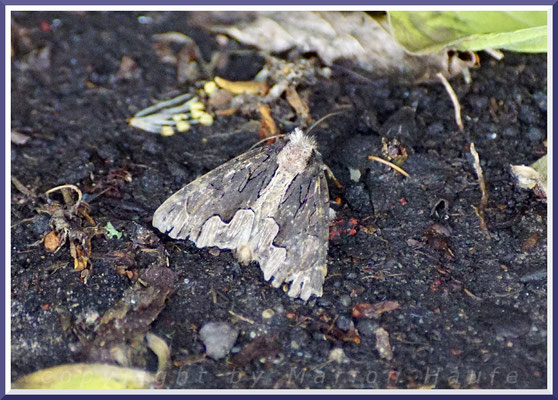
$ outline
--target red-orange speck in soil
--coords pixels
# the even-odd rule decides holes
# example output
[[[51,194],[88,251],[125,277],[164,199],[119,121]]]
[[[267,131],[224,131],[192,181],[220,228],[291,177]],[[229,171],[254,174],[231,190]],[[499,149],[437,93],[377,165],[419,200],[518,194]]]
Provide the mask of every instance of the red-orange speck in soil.
[[[41,30],[42,32],[47,33],[51,31],[51,25],[47,22],[43,20],[40,22]]]

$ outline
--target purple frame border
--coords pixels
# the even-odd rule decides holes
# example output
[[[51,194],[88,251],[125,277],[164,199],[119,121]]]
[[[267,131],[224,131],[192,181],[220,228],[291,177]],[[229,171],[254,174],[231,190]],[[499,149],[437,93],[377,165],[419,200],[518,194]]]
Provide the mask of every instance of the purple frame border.
[[[94,5],[109,5],[113,6],[134,5],[152,5],[162,7],[172,5],[239,5],[263,5],[263,0],[242,0],[234,2],[224,0],[199,1],[164,0],[156,4],[151,0],[88,0],[81,2],[66,0],[54,0],[50,2],[38,0],[0,0],[0,14],[2,33],[5,33],[5,26],[6,6],[11,5],[17,6],[50,5],[77,5],[81,6]],[[525,1],[515,0],[462,0],[451,2],[436,0],[427,0],[419,3],[411,0],[400,0],[390,5],[450,5],[454,6],[465,5],[488,5],[492,6],[517,5],[533,6],[542,5],[551,5],[553,10],[553,27],[558,23],[558,0],[532,0],[527,5]],[[339,0],[306,0],[302,2],[295,0],[270,0],[264,5],[295,5],[300,6],[339,5]],[[0,300],[1,318],[0,325],[0,337],[1,341],[0,350],[1,359],[0,370],[5,373],[4,369],[6,353],[4,345],[5,341],[5,294],[2,290],[2,296]],[[5,145],[5,139],[1,144],[2,171],[1,200],[2,212],[0,219],[4,228],[6,227],[5,201],[6,197]],[[3,111],[1,115],[2,126],[5,126],[7,116],[5,105],[6,82],[5,59],[0,68],[2,78],[1,85],[4,95],[0,101]],[[351,0],[344,3],[345,6],[358,5],[364,6],[387,5],[389,1],[369,0]],[[473,398],[508,399],[509,395],[492,395],[486,394],[472,395],[458,395],[463,399]],[[411,396],[431,396],[435,394],[426,390],[424,394],[410,395],[379,395],[380,397],[396,400],[407,398]],[[0,378],[0,399],[16,396],[6,394],[6,384],[3,374]],[[556,366],[556,351],[554,346],[552,356],[554,369],[552,379],[553,384],[558,373]],[[4,261],[6,256],[6,237],[4,238],[0,253]],[[554,393],[547,395],[536,395],[542,399],[558,399],[558,395]],[[553,66],[557,65],[556,46],[553,42],[552,54],[553,60]],[[39,396],[32,394],[27,395],[18,395],[17,399],[30,399]],[[553,68],[552,73],[553,85],[551,89],[553,94],[556,86],[556,74]],[[1,273],[0,278],[0,288],[5,288],[5,273]],[[553,116],[557,116],[558,104],[553,98]],[[226,396],[230,398],[242,399],[245,395],[212,395],[216,396]],[[0,42],[0,50],[5,56],[5,39]],[[512,395],[514,399],[529,398],[533,395]],[[125,394],[117,396],[130,398],[136,394]],[[323,395],[306,395],[305,398],[316,398]],[[557,146],[553,139],[552,153],[554,154]],[[552,331],[558,326],[554,317]],[[283,398],[292,396],[280,394],[275,397]],[[100,398],[107,395],[87,395]],[[556,121],[549,130],[553,133]],[[40,395],[40,396],[52,397],[60,395]],[[555,216],[550,222],[554,227]],[[331,396],[340,397],[345,395],[337,394]],[[155,393],[145,396],[154,396],[159,394]],[[187,396],[201,397],[201,395],[191,395]],[[354,395],[363,397],[373,395]],[[553,284],[557,281],[554,275]],[[1,237],[6,233],[2,230]]]

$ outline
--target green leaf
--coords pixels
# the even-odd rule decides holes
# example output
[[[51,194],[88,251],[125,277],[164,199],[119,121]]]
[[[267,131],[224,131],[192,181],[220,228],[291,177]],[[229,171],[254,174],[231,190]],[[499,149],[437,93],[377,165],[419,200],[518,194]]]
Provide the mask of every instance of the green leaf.
[[[103,364],[65,364],[58,366],[44,369],[22,377],[12,384],[12,388],[21,389],[102,389],[108,390],[131,389],[147,389],[155,380],[154,375],[142,370],[121,367]]]
[[[111,222],[107,222],[105,229],[109,238],[111,238],[111,239],[115,237],[118,239],[120,239],[122,237],[122,233],[116,230],[116,229],[112,224]]]
[[[494,49],[502,49],[520,52],[547,52],[547,11],[389,11],[389,20],[392,36],[411,53],[420,54],[434,53],[446,48],[452,48],[464,51],[477,51],[489,48]]]

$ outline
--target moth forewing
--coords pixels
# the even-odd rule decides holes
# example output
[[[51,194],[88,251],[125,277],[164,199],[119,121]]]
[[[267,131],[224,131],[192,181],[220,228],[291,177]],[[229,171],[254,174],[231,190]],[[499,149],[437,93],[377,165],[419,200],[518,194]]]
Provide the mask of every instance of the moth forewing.
[[[272,279],[272,285],[277,288],[284,282],[292,282],[288,295],[306,300],[312,295],[321,296],[324,278],[327,270],[328,226],[329,196],[321,157],[317,151],[315,141],[297,128],[285,142],[279,142],[267,147],[253,149],[198,178],[174,194],[157,209],[153,218],[153,226],[177,239],[190,239],[199,247],[215,247],[232,250],[242,262],[253,261],[258,262],[266,280]]]

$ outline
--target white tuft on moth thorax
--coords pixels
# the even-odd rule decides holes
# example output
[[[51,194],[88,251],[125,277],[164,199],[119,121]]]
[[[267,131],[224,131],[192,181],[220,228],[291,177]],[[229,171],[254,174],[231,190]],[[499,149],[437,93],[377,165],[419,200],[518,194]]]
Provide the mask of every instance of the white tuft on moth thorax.
[[[293,132],[288,135],[289,141],[279,153],[278,156],[278,163],[280,167],[294,175],[298,174],[304,171],[313,152],[316,148],[316,144],[315,139],[307,135],[300,128],[296,128]]]

